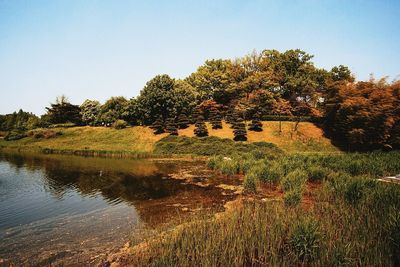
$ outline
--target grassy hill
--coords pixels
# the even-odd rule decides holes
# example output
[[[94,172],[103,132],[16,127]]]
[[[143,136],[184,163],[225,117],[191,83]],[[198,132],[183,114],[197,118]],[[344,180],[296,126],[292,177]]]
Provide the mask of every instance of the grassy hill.
[[[111,128],[97,127],[87,127],[57,128],[52,130],[61,132],[62,135],[50,138],[36,138],[31,136],[15,141],[7,141],[0,139],[0,147],[16,149],[33,150],[51,149],[58,150],[83,150],[125,152],[146,153],[152,153],[155,143],[169,134],[154,135],[150,128],[141,126],[137,126],[119,130]],[[249,142],[254,142],[263,141],[272,143],[287,152],[302,151],[302,152],[315,151],[333,152],[337,150],[323,134],[322,130],[317,127],[313,124],[308,122],[300,123],[297,133],[293,133],[293,122],[283,122],[283,132],[279,135],[279,122],[263,122],[264,132],[256,132],[248,131],[248,136]],[[233,139],[232,129],[225,123],[223,123],[223,129],[217,130],[211,129],[211,125],[207,124],[210,136]],[[190,128],[179,130],[179,135],[184,136],[193,137],[194,124],[189,127]]]

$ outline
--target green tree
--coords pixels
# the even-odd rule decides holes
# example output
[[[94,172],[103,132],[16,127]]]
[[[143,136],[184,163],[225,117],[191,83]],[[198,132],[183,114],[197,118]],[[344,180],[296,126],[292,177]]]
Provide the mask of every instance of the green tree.
[[[196,88],[200,95],[200,100],[207,100],[214,99],[217,103],[226,104],[229,102],[229,95],[228,90],[233,79],[231,71],[233,66],[231,60],[225,60],[220,59],[216,60],[207,60],[204,65],[200,66],[197,71],[193,73],[186,79],[192,86]]]
[[[93,126],[97,124],[99,117],[99,116],[101,109],[101,103],[95,100],[91,100],[87,99],[81,104],[80,109],[81,109],[80,113],[82,117],[82,121],[84,124]]]
[[[119,97],[112,97],[104,103],[101,107],[101,109],[99,117],[99,121],[103,124],[110,126],[116,121],[119,120],[123,120],[124,118],[124,113],[126,110],[128,104],[129,104],[127,99],[121,96],[117,96]]]
[[[56,98],[56,99],[55,103],[52,103],[50,107],[46,107],[47,113],[49,120],[52,124],[66,123],[71,122],[69,123],[74,123],[78,125],[82,123],[81,119],[80,108],[78,105],[74,105],[69,102],[67,98],[63,95],[61,96]]]
[[[170,134],[171,135],[178,135],[178,132],[177,125],[174,118],[168,118],[166,122],[166,132]]]
[[[175,95],[174,88],[175,84],[175,80],[171,78],[167,75],[158,75],[148,82],[141,92],[137,99],[137,103],[139,115],[140,120],[146,125],[150,125],[152,123],[160,116],[162,116],[164,121],[170,117],[175,117],[177,113],[176,110]]]

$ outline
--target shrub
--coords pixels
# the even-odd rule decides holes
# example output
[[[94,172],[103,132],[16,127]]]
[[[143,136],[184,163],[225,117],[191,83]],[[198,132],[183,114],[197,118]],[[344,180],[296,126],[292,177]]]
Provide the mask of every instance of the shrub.
[[[367,191],[373,187],[374,186],[374,182],[373,180],[360,178],[356,177],[358,178],[354,178],[348,183],[344,192],[344,197],[347,203],[352,204],[356,204],[363,198]]]
[[[128,124],[127,123],[126,121],[122,120],[116,120],[113,124],[113,128],[118,129],[122,129],[126,128]]]
[[[316,222],[309,220],[311,221],[302,222],[296,225],[295,226],[291,234],[290,233],[289,243],[291,251],[297,258],[299,260],[303,262],[310,262],[318,257],[320,246],[320,239],[319,226]]]
[[[308,177],[306,172],[303,170],[296,170],[291,172],[281,179],[281,188],[285,191],[297,190],[301,190],[306,182]]]
[[[178,125],[176,123],[174,118],[168,118],[166,122],[166,132],[170,134],[171,135],[178,135]]]
[[[182,113],[181,113],[178,118],[178,125],[179,129],[184,129],[188,128],[188,127],[190,123],[190,122],[186,114]]]
[[[240,169],[240,166],[238,161],[231,159],[233,160],[223,160],[220,167],[221,173],[225,175],[233,175],[239,173]]]
[[[308,175],[310,181],[321,181],[325,179],[331,172],[329,169],[323,167],[317,166],[312,166],[307,169]]]
[[[253,166],[249,171],[249,173],[251,173],[258,178],[261,182],[268,183],[274,183],[278,181],[282,175],[282,172],[279,167],[275,164],[270,165],[265,163],[266,162],[264,162],[257,164],[253,164]]]
[[[6,136],[5,135],[4,140],[8,141],[12,141],[21,139],[26,137],[27,136],[25,132],[21,131],[14,130],[9,132],[8,132]]]
[[[295,207],[299,205],[301,201],[302,197],[302,191],[300,190],[292,190],[284,193],[283,199],[286,207]]]
[[[207,167],[214,170],[219,168],[219,167],[223,161],[224,160],[222,156],[213,156],[209,158],[207,162]]]
[[[245,176],[245,177],[243,185],[245,189],[246,190],[250,192],[251,192],[255,193],[257,189],[257,178],[254,174],[250,173]]]
[[[153,128],[153,133],[157,135],[158,134],[164,133],[165,132],[164,127],[164,123],[161,116],[159,116],[153,123],[150,127],[152,130]]]

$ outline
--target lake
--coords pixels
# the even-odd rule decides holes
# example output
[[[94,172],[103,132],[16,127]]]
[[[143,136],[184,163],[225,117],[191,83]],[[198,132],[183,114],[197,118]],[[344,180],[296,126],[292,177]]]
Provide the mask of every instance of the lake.
[[[135,238],[144,229],[156,227],[191,215],[203,209],[209,209],[215,211],[223,210],[224,203],[234,198],[233,191],[221,189],[215,185],[234,183],[206,169],[203,162],[152,160],[143,160],[100,158],[60,155],[28,154],[11,154],[1,153],[0,159],[0,265],[7,265],[11,263],[18,265],[39,265],[54,264],[71,265],[82,264],[89,265],[94,264],[108,253],[116,251],[129,241]]]

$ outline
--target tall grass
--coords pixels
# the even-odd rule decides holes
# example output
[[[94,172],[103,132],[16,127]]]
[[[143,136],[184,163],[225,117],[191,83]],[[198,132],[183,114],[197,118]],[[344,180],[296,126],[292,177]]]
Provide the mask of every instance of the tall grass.
[[[378,183],[370,194],[362,195],[357,205],[345,201],[345,194],[338,194],[328,186],[321,189],[321,197],[312,209],[288,208],[281,203],[273,202],[250,202],[223,217],[197,221],[190,225],[178,230],[166,238],[165,236],[150,244],[146,253],[136,251],[134,257],[138,264],[146,264],[150,266],[395,266],[399,254],[400,188],[388,184]]]

